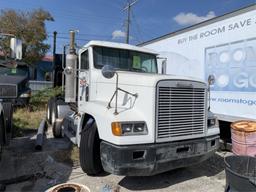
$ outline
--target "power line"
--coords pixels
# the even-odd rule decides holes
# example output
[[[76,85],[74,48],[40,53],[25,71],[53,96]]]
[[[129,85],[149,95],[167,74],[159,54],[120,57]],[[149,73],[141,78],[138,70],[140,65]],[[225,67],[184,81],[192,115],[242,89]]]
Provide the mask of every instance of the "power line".
[[[94,40],[98,38],[76,38],[76,40],[87,41],[89,41]],[[70,40],[69,39],[69,37],[62,36],[58,36],[55,38],[60,39]],[[48,37],[53,38],[55,37],[52,35],[48,35]],[[107,40],[105,38],[103,39],[98,39],[99,40]]]
[[[79,13],[79,16],[77,12],[73,12],[73,13],[69,11],[67,12],[60,12],[60,10],[55,10],[51,12],[52,11],[47,10],[53,17],[55,21],[56,22],[60,20],[67,20],[85,22],[98,23],[108,25],[113,23],[113,21],[118,21],[118,20],[123,18],[119,17],[113,17],[101,16],[89,14],[84,15]],[[8,9],[14,9],[11,7],[9,8],[5,8]],[[17,10],[20,11],[22,10]]]
[[[68,40],[71,38],[62,36],[58,36],[55,38],[60,39],[68,39]],[[90,39],[76,38],[76,40],[88,41],[92,40]],[[48,35],[48,37],[53,37],[51,38],[55,37],[52,35]]]
[[[77,33],[76,36],[85,36],[100,37],[104,37],[108,38],[111,36],[109,35],[105,35],[91,34],[81,33]],[[65,35],[69,35],[69,33],[67,32],[57,32],[58,34]],[[52,35],[53,33],[54,32],[49,32],[48,30],[47,34]]]
[[[89,11],[85,9],[84,8],[84,12],[82,11],[79,12],[79,16],[81,17],[85,16],[86,17],[92,17],[104,19],[115,19],[118,17],[114,17],[103,15],[101,15],[97,14],[98,15],[91,14],[85,11]],[[78,14],[78,12],[76,11],[72,11],[72,9],[65,10],[61,9],[56,10],[55,8],[55,10],[51,12],[50,10],[47,10],[48,11],[51,13],[57,12],[62,14],[62,16],[65,15],[71,15]],[[29,6],[34,8],[35,9],[39,9],[37,8],[42,7],[41,5],[37,3],[29,2],[28,4],[32,6]],[[12,4],[15,5],[20,4],[24,5],[24,2],[22,1],[15,2],[9,1],[8,0],[8,4]],[[15,9],[12,7],[5,7],[5,9]],[[20,9],[16,9],[16,10],[21,11]],[[43,10],[44,8],[46,11],[46,9],[43,6]],[[81,7],[82,6],[78,7],[81,8]],[[75,10],[74,8],[73,10]]]
[[[53,14],[55,12],[56,14],[56,12],[61,14],[63,15],[72,16],[76,15],[78,16],[81,18],[82,17],[89,18],[87,17],[98,18],[108,20],[115,20],[118,18],[122,19],[119,17],[111,17],[104,15],[100,15],[96,14],[98,15],[90,14],[88,13],[84,14],[81,12],[79,12],[79,15],[78,14],[78,12],[73,12],[69,10],[68,11],[68,12],[60,10],[54,10]]]
[[[78,21],[88,23],[98,23],[108,25],[113,23],[113,20],[107,20],[99,19],[101,20],[86,18],[87,17],[83,17],[72,15],[68,16],[70,15],[56,15],[54,16],[59,16],[54,18],[55,20],[55,22],[62,20]]]

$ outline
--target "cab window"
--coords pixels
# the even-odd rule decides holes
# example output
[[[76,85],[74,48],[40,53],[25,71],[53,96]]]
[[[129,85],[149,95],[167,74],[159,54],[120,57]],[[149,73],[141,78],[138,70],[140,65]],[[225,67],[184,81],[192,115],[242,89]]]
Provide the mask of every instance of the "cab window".
[[[88,50],[84,51],[86,52],[81,53],[81,69],[83,69],[88,70],[89,68],[89,61],[88,54]]]
[[[115,48],[99,47],[95,46],[93,50],[94,60],[94,64],[95,68],[100,69],[105,65],[109,65],[113,66],[116,70],[131,71],[149,73],[157,73],[157,68],[156,55],[148,53],[139,52],[130,50],[120,49]]]

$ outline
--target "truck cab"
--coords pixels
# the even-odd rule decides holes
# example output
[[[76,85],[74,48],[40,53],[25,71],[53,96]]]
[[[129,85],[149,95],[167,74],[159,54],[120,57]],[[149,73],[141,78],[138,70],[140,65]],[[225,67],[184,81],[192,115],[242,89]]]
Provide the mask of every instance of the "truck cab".
[[[158,74],[157,65],[157,53],[147,49],[126,44],[100,41],[91,41],[75,54],[73,48],[66,57],[66,65],[64,70],[65,78],[65,94],[63,98],[59,97],[50,100],[50,113],[54,136],[61,137],[65,135],[80,148],[80,161],[82,169],[88,174],[96,175],[103,170],[107,172],[119,175],[153,175],[173,169],[198,163],[212,156],[219,147],[219,133],[218,120],[208,109],[208,85],[204,82],[186,77]]]

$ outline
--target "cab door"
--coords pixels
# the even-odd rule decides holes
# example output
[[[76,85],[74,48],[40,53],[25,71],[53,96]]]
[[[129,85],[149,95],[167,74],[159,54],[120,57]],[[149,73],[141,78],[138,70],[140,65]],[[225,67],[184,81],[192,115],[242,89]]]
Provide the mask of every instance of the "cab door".
[[[80,54],[79,63],[80,71],[79,69],[78,87],[79,90],[78,101],[79,108],[82,109],[83,107],[89,99],[89,56],[88,49],[87,49]]]

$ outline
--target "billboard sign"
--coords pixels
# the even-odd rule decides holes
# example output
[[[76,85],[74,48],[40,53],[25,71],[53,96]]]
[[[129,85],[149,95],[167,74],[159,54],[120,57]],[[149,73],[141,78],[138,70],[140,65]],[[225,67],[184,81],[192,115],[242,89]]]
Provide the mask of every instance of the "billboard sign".
[[[216,77],[216,82],[211,88],[211,110],[219,115],[219,119],[227,120],[227,118],[239,120],[244,119],[256,119],[256,10],[256,6],[251,6],[251,8],[245,8],[245,10],[240,10],[234,13],[211,20],[198,25],[170,35],[165,37],[153,40],[141,45],[147,48],[155,50],[167,58],[167,74],[172,74],[197,78],[207,82],[208,76],[212,74]]]

